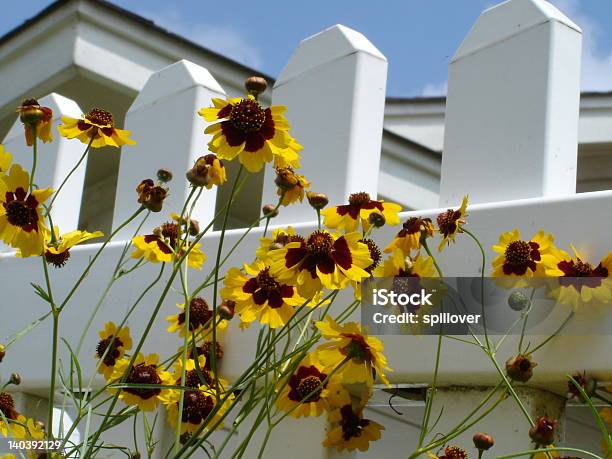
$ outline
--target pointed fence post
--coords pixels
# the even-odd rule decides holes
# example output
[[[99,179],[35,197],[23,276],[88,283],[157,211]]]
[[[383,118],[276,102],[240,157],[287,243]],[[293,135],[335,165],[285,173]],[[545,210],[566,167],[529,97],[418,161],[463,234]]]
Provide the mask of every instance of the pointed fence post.
[[[543,0],[509,0],[483,12],[457,51],[450,64],[440,198],[440,206],[456,205],[464,194],[469,194],[472,202],[491,202],[532,197],[569,195],[575,193],[577,152],[577,134],[580,88],[581,30],[555,7]]]
[[[311,183],[312,190],[327,193],[331,204],[343,203],[350,193],[361,191],[369,192],[373,197],[377,194],[386,85],[387,61],[384,55],[361,33],[341,25],[336,25],[302,41],[292,56],[275,84],[273,92],[273,105],[287,105],[287,117],[292,127],[292,133],[304,147],[300,171]],[[280,214],[272,223],[292,223],[315,220],[315,215],[305,199],[303,204],[295,204],[281,210]],[[264,184],[264,203],[276,203],[278,199],[274,182],[274,170],[267,169]]]
[[[41,188],[51,187],[57,190],[64,179],[77,163],[86,149],[85,145],[76,140],[65,139],[58,134],[57,127],[61,122],[61,116],[79,118],[83,113],[80,107],[74,101],[56,93],[52,93],[40,99],[39,103],[52,109],[53,113],[52,127],[53,141],[46,144],[38,141],[37,167],[34,179],[36,184]],[[52,216],[54,224],[58,226],[63,233],[77,229],[78,224],[86,170],[85,161],[66,182],[59,197],[53,206]],[[32,147],[28,147],[25,142],[23,124],[17,119],[2,142],[6,150],[12,154],[14,163],[20,163],[26,171],[30,171],[32,166]],[[14,250],[5,246],[5,250],[0,247],[0,251],[10,251]]]
[[[191,168],[197,158],[208,153],[207,146],[210,137],[204,134],[205,123],[197,112],[200,108],[210,106],[212,97],[225,98],[225,92],[207,69],[186,60],[182,60],[153,73],[126,114],[126,129],[132,131],[132,137],[139,143],[122,151],[113,221],[113,229],[118,226],[138,209],[136,187],[144,179],[151,178],[156,181],[156,172],[161,168],[170,170],[175,178],[168,185],[170,190],[162,211],[151,215],[147,224],[151,228],[168,220],[170,212],[179,212],[191,189],[185,178],[186,171]],[[208,222],[214,215],[217,189],[205,190],[194,210],[193,215],[195,219]],[[122,230],[118,237],[130,238],[138,223],[133,223]]]

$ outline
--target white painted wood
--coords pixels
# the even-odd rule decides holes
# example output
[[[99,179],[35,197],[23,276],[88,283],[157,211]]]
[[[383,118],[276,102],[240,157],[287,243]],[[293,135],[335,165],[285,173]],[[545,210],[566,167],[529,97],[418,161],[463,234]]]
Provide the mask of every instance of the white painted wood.
[[[58,94],[54,93],[39,99],[39,103],[53,110],[53,125],[52,129],[53,141],[49,143],[37,142],[38,152],[37,166],[34,179],[35,183],[41,188],[51,187],[57,190],[70,171],[77,163],[86,149],[86,145],[76,140],[71,140],[61,137],[57,131],[57,127],[61,122],[61,116],[67,116],[77,118],[81,117],[83,112],[76,102]],[[54,224],[58,226],[63,233],[77,229],[79,218],[87,162],[83,161],[81,165],[73,174],[64,186],[59,197],[54,204],[52,214]],[[32,147],[27,147],[24,136],[24,127],[18,117],[3,142],[5,149],[13,154],[13,162],[21,164],[26,170],[31,171],[32,163]]]
[[[191,189],[185,178],[186,171],[192,167],[196,159],[208,152],[206,145],[211,137],[204,134],[205,123],[197,113],[199,108],[210,106],[212,97],[226,97],[223,89],[206,69],[188,61],[183,60],[162,69],[151,76],[127,113],[125,127],[132,132],[133,139],[137,141],[137,145],[124,148],[122,152],[113,222],[114,229],[127,219],[138,207],[135,189],[141,180],[148,178],[156,179],[156,173],[159,168],[169,169],[176,178],[168,184],[170,190],[162,211],[151,215],[148,224],[152,227],[167,220],[169,212],[179,212]],[[204,190],[204,195],[194,210],[193,217],[198,220],[209,222],[215,213],[216,189]],[[127,227],[118,237],[127,237],[133,233],[135,224]]]
[[[581,44],[581,30],[554,7],[544,0],[509,0],[483,12],[450,63],[440,201],[441,206],[457,204],[464,194],[469,194],[473,203],[543,196],[564,196],[575,192]]]
[[[341,25],[335,25],[301,42],[276,82],[273,93],[273,104],[288,106],[287,117],[293,128],[292,133],[304,147],[300,172],[311,181],[312,189],[327,193],[332,204],[342,204],[351,192],[366,191],[374,197],[377,193],[387,69],[387,60],[364,35]],[[305,200],[303,204],[298,204],[283,208],[276,222],[295,222],[311,220],[314,213]],[[264,202],[277,202],[276,187],[273,182],[274,170],[268,168],[264,184]]]

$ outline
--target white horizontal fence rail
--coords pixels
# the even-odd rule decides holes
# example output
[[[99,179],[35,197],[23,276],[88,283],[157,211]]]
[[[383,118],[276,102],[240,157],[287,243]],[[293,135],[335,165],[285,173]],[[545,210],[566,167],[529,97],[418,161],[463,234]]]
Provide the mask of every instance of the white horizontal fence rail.
[[[468,208],[468,228],[480,237],[489,258],[500,233],[517,227],[527,237],[542,228],[555,234],[558,246],[573,244],[594,260],[610,250],[609,217],[612,213],[612,191],[575,195],[567,182],[575,183],[577,106],[580,33],[571,22],[544,0],[512,0],[485,12],[451,64],[441,204],[455,207],[467,192],[479,203]],[[343,203],[350,192],[365,191],[376,195],[387,61],[365,37],[340,25],[302,41],[277,83],[273,95],[274,103],[288,105],[287,116],[304,148],[301,172],[313,183],[313,190],[329,193],[333,204]],[[161,167],[169,168],[176,176],[163,211],[147,221],[145,232],[168,218],[168,213],[179,208],[188,191],[182,175],[205,150],[204,123],[195,111],[209,104],[210,97],[224,95],[222,87],[202,68],[183,60],[154,74],[130,109],[126,123],[139,145],[123,149],[114,217],[114,228],[137,209],[135,186]],[[587,337],[559,336],[539,352],[539,366],[531,385],[520,390],[533,415],[563,415],[565,375],[580,369],[604,379],[611,377],[609,358],[611,319],[593,315],[585,318],[594,333]],[[481,351],[454,341],[445,344],[441,358],[439,407],[444,406],[444,418],[436,430],[443,431],[465,415],[465,402],[459,401],[452,386],[460,386],[470,399],[483,387],[497,383],[497,373]],[[0,324],[0,336],[23,327],[46,312],[46,307],[28,286],[28,282],[44,283],[38,259],[15,259],[11,254],[1,254],[3,311],[19,304],[19,312]],[[60,333],[75,349],[84,330],[84,319],[91,315],[135,226],[131,227],[107,247],[63,314]],[[142,291],[156,276],[161,266],[146,265],[116,283],[91,324],[80,353],[84,381],[94,376],[97,333],[109,319],[118,323]],[[384,340],[393,383],[432,383],[437,337],[387,336]],[[49,385],[51,324],[46,320],[10,349],[0,369],[15,368],[22,374],[24,392],[43,392]],[[264,456],[274,459],[291,455],[294,459],[336,457],[320,445],[326,425],[325,417],[314,420],[287,420],[269,443]],[[241,331],[234,319],[223,342],[225,353],[220,373],[231,381],[252,363],[258,326]],[[531,447],[523,419],[508,415],[512,402],[473,429],[487,430],[497,438],[496,455]],[[478,276],[481,252],[465,235],[458,235],[456,243],[439,258],[446,276]],[[164,302],[143,350],[167,355],[181,344],[179,337],[167,334],[165,317],[178,311],[174,304],[182,303],[178,282]],[[101,244],[76,247],[67,266],[52,273],[55,297],[63,298]],[[141,336],[170,268],[152,288],[127,321],[136,340]],[[305,205],[286,208],[273,223],[292,224],[304,236],[316,228],[314,212]],[[222,267],[221,272],[253,258],[264,228],[255,227]],[[190,272],[190,285],[202,281],[211,269],[221,234],[212,231],[200,241],[209,258],[202,272]],[[215,210],[215,193],[209,191],[196,218],[206,222]],[[272,168],[267,167],[263,202],[276,202]],[[225,234],[224,256],[245,232],[233,229]],[[398,230],[386,227],[375,233],[376,241],[385,246]],[[498,353],[502,363],[517,347],[511,336]],[[509,80],[520,77],[521,84],[504,84],[494,70],[498,65],[507,70]],[[435,218],[440,208],[402,214],[402,221],[411,216]],[[246,457],[257,456],[261,437],[256,435]],[[456,444],[471,445],[468,433],[458,438]],[[378,455],[398,445],[386,445],[383,438]],[[62,365],[69,363],[69,353],[62,349]],[[351,292],[345,292],[338,302],[351,301]],[[416,445],[399,445],[406,454]],[[211,301],[212,287],[201,293]],[[121,432],[114,432],[110,438],[118,442]],[[479,130],[472,117],[484,123]],[[513,27],[521,31],[515,34],[506,31]],[[166,452],[160,447],[156,458]],[[103,379],[94,377],[97,386]]]

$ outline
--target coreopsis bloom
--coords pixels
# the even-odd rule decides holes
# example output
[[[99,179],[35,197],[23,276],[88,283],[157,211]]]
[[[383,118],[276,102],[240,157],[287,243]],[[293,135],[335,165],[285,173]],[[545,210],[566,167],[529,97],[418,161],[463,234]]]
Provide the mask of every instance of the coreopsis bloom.
[[[189,317],[189,332],[187,333],[190,337],[191,332],[198,332],[205,328],[210,328],[212,325],[213,312],[206,301],[200,297],[195,297],[190,300]],[[186,318],[185,308],[185,304],[177,304],[177,307],[183,311],[165,318],[170,324],[166,331],[172,333],[178,331],[181,337],[185,336],[186,332],[185,322]],[[217,321],[217,329],[227,329],[228,322],[219,318]]]
[[[214,387],[215,379],[210,369],[210,365],[204,355],[198,355],[198,364],[196,367],[196,361],[191,356],[186,360],[185,369],[185,374],[184,387],[194,388],[196,389],[203,385],[210,387]],[[173,385],[177,386],[181,386],[183,367],[183,362],[182,357],[179,357],[174,364],[171,381],[173,380]],[[218,378],[219,382],[219,386],[223,389],[228,386],[228,382],[221,378]]]
[[[24,126],[25,137],[27,146],[32,146],[35,137],[46,143],[51,142],[53,138],[51,130],[53,113],[51,108],[40,106],[37,100],[32,98],[23,101],[21,105],[16,109]]]
[[[0,392],[0,411],[2,412],[2,416],[0,416],[0,433],[5,437],[12,436],[20,439],[26,436],[24,425],[27,419],[16,410],[15,403],[12,395],[7,392]]]
[[[380,250],[376,243],[371,239],[367,238],[359,239],[359,242],[364,243],[368,247],[370,258],[372,259],[372,263],[367,267],[365,269],[371,276],[382,260],[382,255]],[[362,282],[351,281],[354,291],[356,300],[361,300],[361,286]]]
[[[171,377],[169,372],[163,370],[159,363],[159,357],[156,353],[145,356],[139,353],[125,381],[125,384],[137,384],[158,385],[160,388],[150,388],[130,387],[119,389],[120,393],[119,398],[123,400],[127,405],[136,406],[143,411],[153,411],[157,406],[159,402],[159,397],[162,393],[165,385],[169,385]],[[123,377],[129,366],[130,359],[126,358],[122,358],[116,362],[114,370],[111,377],[111,382],[118,382]]]
[[[213,185],[220,186],[224,184],[227,180],[227,174],[223,163],[216,155],[211,153],[197,159],[193,167],[187,171],[186,176],[190,183],[195,186],[204,186],[208,189],[212,189]]]
[[[209,372],[212,368],[212,361],[213,341],[210,339],[204,341],[201,345],[197,346],[195,350],[195,355],[205,357],[205,362],[204,366]],[[223,358],[224,354],[223,346],[218,340],[214,343],[215,357],[215,364],[218,369],[220,363]],[[188,350],[188,354],[190,359],[194,359],[194,350],[192,346]]]
[[[284,207],[298,201],[302,202],[305,194],[305,189],[310,188],[310,184],[305,177],[297,173],[290,167],[277,167],[276,172],[277,176],[274,183],[277,185],[277,195],[282,198],[281,203]]]
[[[403,223],[402,228],[388,246],[384,250],[384,252],[389,253],[393,252],[396,248],[400,249],[405,255],[409,255],[414,250],[420,250],[422,238],[432,237],[434,231],[431,219],[418,217],[410,217]]]
[[[243,323],[250,323],[256,320],[263,324],[267,324],[272,328],[278,328],[287,323],[295,313],[295,307],[303,304],[307,301],[299,295],[296,288],[283,282],[276,276],[271,273],[270,267],[257,259],[252,265],[244,264],[245,275],[238,268],[231,268],[227,273],[224,280],[224,287],[221,292],[222,298],[233,300],[236,304],[235,309]]]
[[[437,277],[437,273],[434,266],[433,259],[428,256],[423,256],[420,252],[413,256],[406,256],[401,249],[396,248],[388,258],[372,272],[375,277],[396,278],[412,277],[423,278]]]
[[[516,227],[513,231],[503,233],[500,237],[498,243],[491,248],[499,254],[492,262],[493,268],[493,277],[500,277],[509,276],[542,277],[545,273],[545,266],[543,262],[543,256],[548,255],[553,250],[553,236],[550,234],[545,234],[543,230],[538,231],[530,240],[525,240],[521,239],[520,231]]]
[[[428,456],[433,459],[468,459],[468,455],[466,451],[459,447],[455,446],[449,446],[444,449],[444,455],[439,455],[428,452]]]
[[[366,451],[369,449],[369,442],[377,440],[381,438],[381,431],[386,429],[381,425],[374,421],[363,418],[362,410],[354,411],[350,403],[331,412],[328,420],[332,423],[332,427],[329,431],[326,438],[323,442],[323,446],[334,448],[339,452],[346,450],[350,452],[355,450]]]
[[[597,380],[587,376],[585,371],[582,373],[576,373],[572,375],[572,379],[580,386],[589,397],[593,396],[597,389]],[[568,389],[569,397],[578,399],[586,403],[586,401],[581,393],[575,385],[573,381],[569,380],[568,383]]]
[[[467,215],[468,196],[465,196],[462,201],[460,208],[456,210],[450,209],[437,215],[437,219],[438,230],[441,236],[441,240],[438,248],[439,252],[443,250],[444,246],[450,244],[450,242],[454,242],[456,234],[461,233],[462,231],[461,226],[465,224]]]
[[[54,192],[51,188],[29,191],[29,174],[18,164],[13,164],[8,174],[0,177],[0,239],[11,246],[20,250],[22,256],[27,257],[34,255],[40,255],[43,251],[46,228],[43,222],[42,205]]]
[[[256,257],[265,262],[269,260],[268,256],[271,250],[277,250],[282,248],[287,244],[291,242],[300,242],[304,241],[304,238],[296,233],[294,228],[290,226],[286,228],[278,228],[273,230],[271,238],[264,237],[260,238],[260,245],[256,251]]]
[[[105,234],[99,231],[93,233],[77,230],[61,235],[57,227],[53,229],[56,236],[56,240],[52,242],[50,232],[46,232],[45,237],[45,241],[44,256],[47,262],[57,268],[63,267],[70,258],[70,249],[77,245],[92,239],[101,237]]]
[[[577,310],[582,306],[598,306],[610,304],[612,297],[612,252],[608,253],[606,257],[595,266],[586,261],[572,245],[574,254],[573,258],[566,252],[553,247],[549,255],[543,257],[546,264],[545,271],[547,276],[556,277],[555,281],[548,283],[549,295],[564,304],[570,305]]]
[[[301,295],[307,297],[311,296],[323,287],[330,289],[340,289],[345,287],[350,280],[358,282],[370,275],[366,270],[372,263],[367,245],[359,241],[362,236],[356,232],[349,233],[339,236],[323,230],[315,230],[304,241],[289,242],[283,248],[269,252],[272,262],[272,272],[282,280],[296,284]]]
[[[372,213],[381,213],[386,223],[392,226],[400,223],[399,212],[402,210],[400,205],[379,200],[373,200],[368,193],[362,192],[350,194],[348,204],[334,207],[330,207],[321,211],[321,213],[324,217],[324,225],[330,228],[341,230],[348,232],[356,231],[361,221],[364,229],[368,229],[370,225],[369,217]]]
[[[77,119],[65,116],[62,117],[62,125],[58,126],[58,130],[61,135],[69,139],[76,138],[86,145],[91,144],[91,148],[98,148],[107,146],[116,147],[120,147],[125,144],[132,145],[137,143],[130,138],[131,131],[126,130],[122,130],[115,127],[113,117],[111,113],[105,110],[98,108],[93,108],[86,114],[81,119]]]
[[[294,165],[298,158],[297,152],[303,148],[289,135],[290,126],[283,114],[287,108],[283,106],[273,106],[264,109],[252,95],[245,98],[234,98],[227,101],[216,98],[212,99],[213,107],[200,109],[198,113],[208,122],[220,121],[207,127],[204,132],[214,135],[208,145],[209,149],[221,159],[231,160],[238,156],[241,163],[251,172],[260,171],[264,164],[278,158],[278,166],[285,165]]]
[[[119,328],[112,322],[107,322],[103,330],[99,331],[100,340],[96,347],[96,357],[101,360],[98,369],[98,373],[102,374],[107,380],[111,378],[116,364],[120,360],[124,357],[125,351],[131,349],[132,345],[132,340],[128,326]]]
[[[12,161],[12,154],[5,150],[5,148],[1,143],[0,145],[0,176],[4,175],[9,169],[11,165]]]
[[[351,403],[350,393],[341,385],[340,378],[328,375],[318,359],[316,353],[310,353],[301,361],[293,373],[288,378],[276,403],[278,408],[288,413],[295,418],[303,417],[318,416],[325,410]]]
[[[541,446],[547,445],[554,442],[558,421],[551,419],[546,416],[541,416],[535,421],[535,425],[529,429],[529,434],[530,438],[536,445]]]
[[[179,241],[179,224],[174,222],[167,222],[154,230],[152,234],[141,236],[137,236],[132,239],[132,243],[135,248],[131,258],[144,258],[151,263],[170,262],[181,256],[191,247],[191,249],[187,256],[187,262],[188,266],[199,270],[206,260],[206,255],[198,248],[202,245],[198,243],[192,245],[188,242],[184,243],[184,234]]]
[[[364,382],[368,385],[373,385],[373,373],[377,374],[385,384],[389,384],[385,371],[391,371],[387,364],[387,360],[383,353],[384,345],[378,338],[369,336],[362,331],[360,324],[353,322],[349,322],[343,325],[339,325],[331,317],[327,317],[325,321],[320,321],[315,324],[321,334],[328,342],[321,344],[317,349],[317,355],[326,370],[331,371],[336,370],[336,374],[341,375],[343,382],[347,384]]]
[[[204,422],[210,428],[216,425],[218,421],[222,418],[229,408],[234,397],[233,394],[224,402],[210,419],[208,419],[215,408],[217,403],[217,391],[204,384],[189,390],[184,390],[183,409],[181,419],[181,433],[192,433],[198,430]],[[169,425],[176,429],[179,416],[179,407],[181,391],[177,389],[167,389],[159,398],[166,408]],[[222,427],[224,423],[219,423],[215,428],[217,429]]]

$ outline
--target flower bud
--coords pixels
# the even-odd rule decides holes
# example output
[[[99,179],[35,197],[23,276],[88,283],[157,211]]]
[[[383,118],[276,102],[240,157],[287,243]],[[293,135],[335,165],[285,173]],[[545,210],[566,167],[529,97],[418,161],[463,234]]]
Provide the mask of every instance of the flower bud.
[[[162,210],[163,202],[167,196],[167,189],[155,184],[152,179],[145,179],[137,186],[136,190],[138,194],[138,202],[143,206],[153,212],[158,212]]]
[[[296,175],[294,171],[291,167],[285,167],[283,168],[276,168],[276,173],[275,184],[283,190],[290,190],[299,184],[299,179]]]
[[[275,205],[270,204],[269,204],[262,206],[262,212],[265,218],[273,218],[277,216],[278,216],[279,212]]]
[[[29,125],[35,125],[39,122],[44,119],[46,115],[44,110],[36,99],[32,98],[24,100],[21,104],[17,109],[22,123]]]
[[[190,218],[189,223],[189,235],[194,237],[198,235],[200,232],[200,226],[198,221]]]
[[[141,459],[141,455],[140,452],[136,451],[130,454],[130,459]]]
[[[10,380],[8,381],[12,384],[16,385],[20,385],[21,383],[21,376],[17,373],[13,373],[10,376]]]
[[[233,300],[224,299],[218,308],[219,316],[222,318],[229,321],[234,317],[235,313],[235,308],[236,304]]]
[[[171,181],[173,177],[173,176],[172,172],[166,169],[159,169],[157,172],[157,177],[159,181],[163,183],[167,183]]]
[[[256,97],[260,94],[266,91],[267,87],[267,82],[264,78],[257,76],[251,76],[245,80],[245,87],[248,93]]]
[[[369,215],[368,219],[369,223],[375,227],[379,228],[383,226],[386,222],[386,218],[385,217],[382,213],[378,211],[374,211]]]
[[[521,382],[526,382],[530,380],[533,375],[533,370],[537,365],[532,359],[531,355],[524,355],[520,354],[510,358],[506,363],[506,370],[508,377],[514,381]]]
[[[530,307],[531,303],[530,299],[521,291],[514,291],[508,298],[508,306],[515,311],[525,311]]]
[[[590,398],[595,392],[597,388],[597,380],[587,377],[585,373],[577,373],[571,376],[585,392]],[[571,380],[568,383],[568,390],[571,398],[577,398],[583,402],[587,402],[582,395],[582,394],[574,384]]]
[[[473,437],[473,441],[476,448],[481,451],[486,451],[494,446],[494,441],[493,437],[487,434],[481,432],[477,432]]]
[[[311,192],[307,192],[306,196],[310,205],[316,210],[320,210],[326,207],[329,203],[329,199],[327,195],[323,193]]]
[[[6,354],[6,349],[4,345],[0,344],[0,361],[1,363]]]
[[[554,442],[556,430],[558,424],[558,420],[552,420],[546,416],[541,416],[535,421],[535,425],[529,429],[529,434],[530,438],[536,445],[541,446],[549,445]]]

